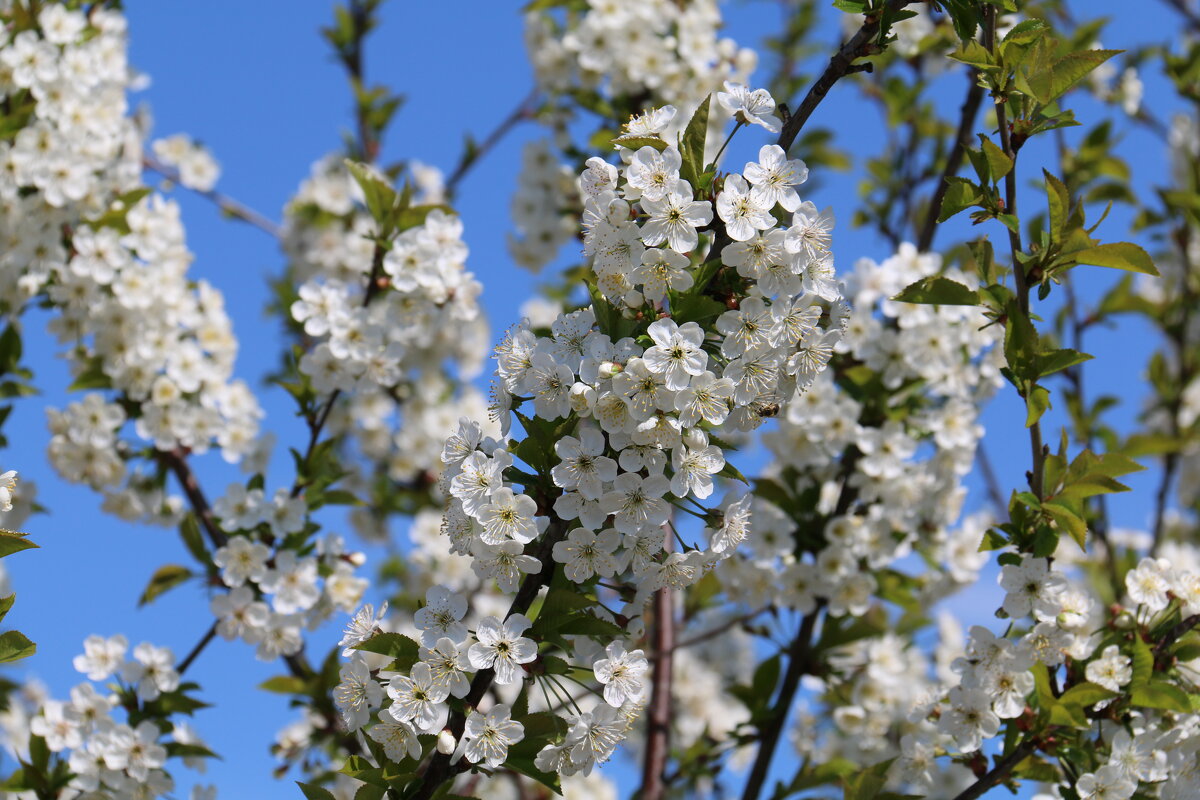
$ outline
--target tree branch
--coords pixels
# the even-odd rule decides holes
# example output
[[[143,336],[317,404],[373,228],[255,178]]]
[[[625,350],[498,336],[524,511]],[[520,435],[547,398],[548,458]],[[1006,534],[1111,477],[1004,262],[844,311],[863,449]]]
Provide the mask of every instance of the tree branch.
[[[472,168],[512,130],[520,122],[531,119],[534,114],[538,92],[536,87],[490,133],[477,145],[466,147],[456,167],[445,183],[445,193],[448,198],[452,198],[458,185]]]
[[[665,585],[654,593],[653,641],[655,657],[652,681],[652,691],[647,719],[647,738],[643,761],[642,781],[640,795],[641,800],[661,800],[666,790],[664,776],[669,755],[671,726],[673,651],[675,647],[675,633],[673,599],[671,589]],[[671,532],[667,529],[664,550],[670,552],[673,544]]]
[[[208,644],[212,641],[217,632],[218,622],[214,621],[210,628],[181,662],[174,668],[179,675],[183,675]]]
[[[217,524],[205,495],[185,458],[186,453],[178,448],[170,451],[159,451],[158,458],[168,466],[175,475],[191,505],[201,526],[205,531],[214,549],[225,546],[228,541],[227,535]]]
[[[975,800],[1005,779],[1014,767],[1036,750],[1036,746],[1032,740],[1026,740],[1019,744],[1007,755],[997,761],[993,768],[965,790],[956,796],[953,800]]]
[[[1193,614],[1178,623],[1167,632],[1163,638],[1156,646],[1154,650],[1154,654],[1156,661],[1173,644],[1180,638],[1200,624],[1200,614]]]
[[[917,248],[918,252],[928,252],[932,246],[937,230],[937,221],[944,198],[949,186],[948,179],[956,175],[965,155],[966,147],[970,144],[975,121],[984,95],[983,87],[979,83],[978,71],[972,68],[968,70],[969,89],[962,105],[959,122],[953,147],[947,158],[946,164],[936,188],[918,237]]]
[[[854,61],[863,56],[876,54],[879,50],[870,42],[878,32],[880,24],[880,15],[873,15],[867,17],[859,31],[834,54],[825,70],[809,90],[799,106],[783,126],[777,144],[786,151],[790,148],[808,119],[835,83],[843,77],[854,72],[871,71],[872,65],[854,65]],[[893,13],[918,0],[888,0],[884,13]]]
[[[771,714],[760,731],[758,750],[742,796],[742,800],[756,800],[761,792],[783,728],[787,718],[801,678],[810,668],[809,658],[815,624],[823,605],[819,605],[803,617],[798,633],[788,652],[788,668]]]
[[[281,226],[267,217],[242,203],[224,194],[214,190],[202,190],[186,186],[182,181],[178,170],[170,167],[148,154],[143,154],[143,168],[154,172],[213,202],[227,216],[248,223],[279,240],[283,235]]]
[[[553,546],[566,535],[566,525],[556,519],[551,524],[542,540],[537,545],[532,555],[546,567],[542,572],[527,575],[522,582],[504,618],[525,613],[543,586],[548,586],[553,578],[557,565],[551,557]],[[422,776],[422,780],[411,800],[429,800],[440,786],[469,768],[470,764],[463,759],[451,764],[451,755],[435,752]],[[451,714],[446,726],[456,741],[460,740],[464,732],[467,713],[476,707],[494,681],[495,671],[489,668],[477,672],[471,682],[468,693],[463,700],[465,711],[456,711]]]

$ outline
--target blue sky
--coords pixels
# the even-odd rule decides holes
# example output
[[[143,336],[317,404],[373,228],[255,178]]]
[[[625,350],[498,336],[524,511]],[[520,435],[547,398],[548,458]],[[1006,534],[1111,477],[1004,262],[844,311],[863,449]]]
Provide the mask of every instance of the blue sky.
[[[317,158],[337,148],[352,111],[345,79],[317,31],[333,14],[326,0],[208,0],[200,4],[130,0],[131,61],[153,81],[134,101],[151,105],[157,136],[186,132],[208,144],[222,164],[221,190],[274,218]],[[25,525],[42,548],[6,560],[19,599],[7,621],[38,642],[40,652],[17,671],[41,677],[59,697],[81,678],[69,665],[87,634],[124,632],[133,644],[147,639],[184,654],[210,625],[206,597],[192,584],[172,592],[144,610],[135,601],[157,565],[189,562],[174,532],[128,525],[101,514],[97,495],[57,479],[44,458],[48,435],[41,407],[68,403],[66,367],[44,334],[46,317],[35,313],[26,319],[26,358],[45,394],[18,404],[6,430],[12,442],[2,464],[38,483],[41,502],[53,511]],[[481,137],[527,95],[531,81],[516,3],[389,3],[382,8],[383,24],[367,44],[368,82],[384,82],[408,97],[385,141],[384,159],[415,158],[450,170],[457,161],[465,132]],[[273,780],[267,746],[291,715],[284,699],[253,688],[282,669],[255,661],[247,645],[216,641],[190,671],[218,707],[198,713],[195,724],[222,757],[203,780],[221,785],[225,797],[292,798],[298,795],[292,783]],[[195,260],[192,272],[221,288],[242,344],[237,373],[256,386],[278,356],[278,323],[263,316],[267,282],[284,263],[273,240],[249,226],[225,220],[203,199],[178,192]],[[511,264],[504,246],[521,145],[540,131],[521,126],[472,171],[458,193],[473,270],[485,286],[483,301],[495,332],[509,325],[535,281]],[[1089,375],[1090,392],[1108,391],[1135,401],[1115,414],[1126,426],[1135,411],[1142,365],[1152,345],[1143,326],[1099,332],[1088,348],[1106,357]],[[812,198],[818,206],[833,205],[840,221],[834,248],[843,269],[860,256],[886,257],[889,249],[869,233],[849,227],[859,174],[824,174]],[[834,126],[842,149],[876,151],[883,123],[850,85],[837,86],[809,124]],[[1177,29],[1161,3],[1075,3],[1083,14],[1101,8],[1119,16],[1103,39],[1106,47],[1125,47],[1144,39],[1162,39]],[[726,3],[730,35],[749,46],[778,29],[779,11],[773,2]],[[1166,154],[1154,139],[1118,121],[1139,191],[1163,180]],[[1024,438],[1002,434],[988,441],[1003,486],[1017,485],[1029,458]],[[1145,525],[1154,474],[1133,477],[1136,495],[1110,504],[1118,525]],[[268,391],[264,402],[282,444],[301,436],[288,399]],[[1023,413],[1006,393],[989,410],[984,421],[1005,433],[1019,427]],[[215,456],[197,460],[200,478],[213,495],[238,475]],[[1160,80],[1145,74],[1148,102],[1166,119],[1173,101]],[[738,134],[729,163],[739,163],[765,142],[755,131]],[[1095,298],[1111,278],[1094,268],[1083,296]],[[1127,216],[1116,212],[1101,230],[1116,240]],[[1022,206],[1029,210],[1045,202],[1035,190],[1024,190]],[[940,245],[970,234],[961,225],[940,234]],[[1031,147],[1022,154],[1024,164],[1044,159],[1048,151]],[[972,612],[989,617],[993,600],[980,596]],[[825,39],[833,43],[835,11],[827,7]],[[947,109],[957,108],[961,83],[944,97]],[[283,460],[277,458],[276,482],[291,480]],[[1080,100],[1079,116],[1086,120],[1096,104]],[[180,768],[181,789],[194,777]],[[982,492],[975,490],[968,505],[978,505]]]

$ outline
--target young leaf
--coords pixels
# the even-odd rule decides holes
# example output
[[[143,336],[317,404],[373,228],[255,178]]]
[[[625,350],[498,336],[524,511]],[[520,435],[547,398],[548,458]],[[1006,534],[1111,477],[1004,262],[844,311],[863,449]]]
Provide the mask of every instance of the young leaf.
[[[36,645],[21,633],[17,631],[11,631],[0,634],[0,663],[6,663],[26,658],[36,652]]]
[[[914,282],[891,299],[896,301],[918,304],[957,305],[974,306],[980,303],[979,293],[958,282],[939,276],[930,276]]]
[[[705,140],[707,131],[711,98],[711,93],[698,107],[679,139],[679,148],[682,161],[679,176],[690,183],[694,188],[698,185],[700,176],[704,169]]]
[[[164,565],[155,571],[138,601],[138,606],[143,607],[167,591],[185,582],[195,574],[189,569],[180,565]]]
[[[1155,276],[1160,276],[1150,256],[1140,246],[1126,242],[1099,245],[1072,252],[1068,254],[1077,263],[1120,269]]]

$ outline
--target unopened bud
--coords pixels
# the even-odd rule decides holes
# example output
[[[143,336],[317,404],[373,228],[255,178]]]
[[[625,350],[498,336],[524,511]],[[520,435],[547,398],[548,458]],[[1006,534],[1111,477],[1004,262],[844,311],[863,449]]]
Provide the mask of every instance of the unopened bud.
[[[456,739],[449,729],[444,729],[438,734],[436,748],[439,753],[443,755],[450,755],[454,752],[456,745]]]
[[[1127,610],[1123,610],[1113,619],[1113,627],[1120,630],[1129,630],[1134,628],[1137,624],[1136,618]]]
[[[618,363],[610,361],[605,361],[600,364],[598,371],[599,377],[603,379],[610,379],[616,374],[623,371],[623,366]]]

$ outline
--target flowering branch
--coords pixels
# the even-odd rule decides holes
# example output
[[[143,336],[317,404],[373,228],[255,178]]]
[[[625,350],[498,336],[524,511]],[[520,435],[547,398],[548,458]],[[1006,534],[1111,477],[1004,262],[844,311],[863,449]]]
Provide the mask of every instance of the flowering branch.
[[[206,190],[190,186],[181,180],[179,170],[163,163],[150,154],[143,154],[143,167],[159,174],[173,182],[184,186],[196,194],[209,200],[216,204],[223,214],[247,223],[277,239],[282,238],[283,232],[281,226],[264,215],[223,193],[210,189]]]
[[[980,83],[977,70],[971,68],[967,73],[969,87],[961,108],[959,122],[952,149],[949,154],[926,213],[916,245],[919,252],[928,252],[932,246],[937,232],[937,222],[945,196],[950,186],[949,178],[957,174],[964,158],[967,146],[971,143],[974,123],[983,99],[984,89]],[[1002,503],[997,507],[1003,507]]]
[[[454,170],[446,181],[445,193],[448,198],[453,198],[459,184],[471,169],[513,129],[521,122],[533,118],[539,93],[538,89],[534,88],[480,143],[476,144],[470,140]]]
[[[675,645],[674,605],[671,589],[665,586],[654,593],[654,613],[652,625],[654,658],[653,674],[646,733],[647,738],[643,760],[642,783],[640,797],[644,800],[661,800],[666,790],[664,776],[670,750],[673,662],[672,656]],[[671,550],[672,536],[669,529],[666,533],[666,550]]]
[[[995,763],[992,769],[978,779],[969,787],[957,795],[953,800],[975,800],[1004,780],[1017,765],[1036,750],[1036,744],[1031,740],[1027,739],[1019,744],[1008,754]]]
[[[849,74],[871,70],[871,65],[854,65],[854,61],[861,57],[878,53],[878,48],[870,42],[878,32],[884,14],[893,14],[918,0],[888,0],[885,6],[878,13],[868,15],[859,31],[834,54],[825,70],[809,90],[799,106],[790,116],[783,126],[778,143],[785,151],[791,147],[804,125],[831,88],[839,80]]]
[[[811,669],[810,653],[815,625],[824,603],[820,603],[803,617],[798,632],[788,652],[788,668],[778,695],[771,707],[772,712],[760,730],[758,750],[742,795],[742,800],[757,800],[762,790],[784,725],[788,717],[801,677]]]

